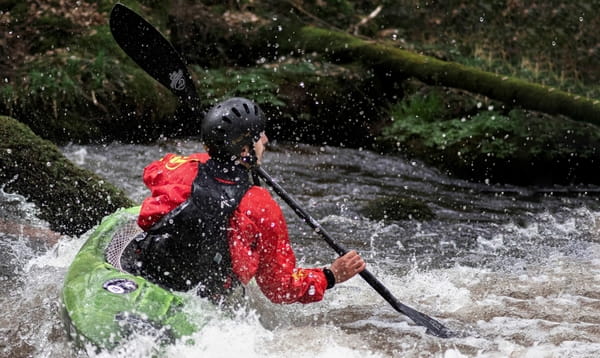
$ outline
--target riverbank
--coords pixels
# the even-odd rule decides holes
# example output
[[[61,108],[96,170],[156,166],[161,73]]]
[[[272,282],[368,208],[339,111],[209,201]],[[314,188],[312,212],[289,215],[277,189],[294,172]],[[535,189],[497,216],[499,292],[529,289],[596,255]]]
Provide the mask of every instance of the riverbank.
[[[295,31],[308,23],[328,29],[342,29],[370,42],[375,41],[426,56],[545,85],[593,99],[600,97],[596,76],[600,42],[597,17],[589,16],[599,4],[579,1],[567,4],[557,1],[531,5],[495,3],[485,6],[456,1],[452,8],[432,4],[416,7],[411,3],[382,1],[376,15],[370,5],[344,0],[330,5],[259,1],[248,3],[217,4],[212,2],[123,1],[154,23],[186,58],[205,108],[221,99],[235,95],[253,98],[269,115],[269,135],[275,140],[370,149],[423,160],[454,176],[475,181],[539,185],[599,183],[594,171],[600,159],[599,127],[582,125],[565,116],[544,114],[474,93],[415,80],[410,73],[399,75],[359,62],[340,63],[317,52],[306,52]],[[0,111],[28,125],[35,133],[58,144],[120,141],[142,143],[197,134],[199,119],[190,116],[170,93],[142,71],[117,47],[106,24],[113,1],[81,1],[75,7],[44,0],[29,5],[9,1],[2,11],[2,28],[7,30],[3,48],[10,49],[0,61],[4,84],[0,96]],[[536,14],[536,27],[524,28],[509,19],[527,19]],[[322,43],[323,54],[332,44]],[[588,54],[576,58],[567,53]]]

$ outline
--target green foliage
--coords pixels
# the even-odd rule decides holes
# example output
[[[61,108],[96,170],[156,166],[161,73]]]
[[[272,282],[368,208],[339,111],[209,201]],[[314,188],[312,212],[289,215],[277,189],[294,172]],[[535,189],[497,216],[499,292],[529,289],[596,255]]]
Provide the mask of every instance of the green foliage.
[[[429,123],[434,121],[443,115],[443,104],[439,96],[435,94],[424,96],[415,96],[406,101],[400,102],[393,106],[390,112],[392,113],[393,119],[397,116],[404,118],[408,117]]]
[[[1,88],[0,93],[0,107],[8,114],[18,118],[45,137],[60,142],[66,140],[90,140],[102,132],[101,127],[110,127],[110,116],[121,112],[122,103],[130,99],[141,112],[146,108],[156,108],[151,114],[155,118],[164,116],[175,111],[176,101],[160,86],[136,65],[129,61],[124,64],[114,57],[107,55],[105,51],[98,51],[95,56],[80,55],[63,51],[57,51],[52,55],[29,62],[20,76],[15,76],[15,82]],[[115,97],[120,93],[120,98]],[[149,118],[150,123],[154,120]]]
[[[202,70],[195,66],[195,70],[201,77],[198,81],[199,92],[210,102],[215,102],[233,96],[240,96],[252,98],[259,104],[280,107],[285,106],[285,100],[280,93],[280,85],[302,78],[308,82],[320,73],[318,69],[313,63],[304,61],[280,64],[267,67],[247,68],[219,68]]]
[[[501,157],[511,153],[515,148],[504,141],[500,142],[503,138],[513,137],[519,137],[521,128],[519,122],[494,111],[483,111],[478,113],[470,118],[444,120],[444,108],[440,98],[436,94],[425,96],[417,96],[393,105],[390,110],[392,118],[392,124],[384,129],[380,140],[389,141],[395,141],[400,148],[406,143],[417,140],[426,152],[440,152],[449,147],[459,146],[464,151],[478,150],[482,153],[494,153]],[[463,145],[467,141],[472,141],[476,137],[480,143],[474,148]]]
[[[223,99],[235,96],[247,97],[251,98],[260,105],[266,104],[279,107],[286,105],[278,95],[278,86],[269,70],[263,68],[238,70],[228,68],[201,70],[196,71],[200,72],[202,77],[199,81],[199,90],[202,95],[206,97],[209,102],[217,102]]]
[[[514,63],[501,58],[490,51],[486,53],[479,53],[473,57],[468,57],[456,52],[450,57],[452,61],[472,67],[479,68],[485,71],[502,74],[540,84],[561,89],[567,92],[576,93],[589,98],[600,98],[600,85],[593,83],[585,83],[580,73],[570,73],[566,70],[557,68],[556,64],[549,62],[536,62],[522,57],[519,63]]]
[[[391,143],[400,149],[408,150],[419,156],[430,154],[450,153],[467,158],[474,158],[492,156],[499,159],[548,157],[547,158],[568,156],[575,152],[582,156],[595,152],[592,144],[600,142],[600,131],[593,126],[561,119],[535,117],[522,110],[515,109],[505,114],[491,108],[481,108],[476,114],[460,118],[446,119],[447,113],[441,100],[435,93],[424,97],[417,95],[394,105],[390,108],[391,124],[383,129],[381,137],[377,139],[382,143]]]

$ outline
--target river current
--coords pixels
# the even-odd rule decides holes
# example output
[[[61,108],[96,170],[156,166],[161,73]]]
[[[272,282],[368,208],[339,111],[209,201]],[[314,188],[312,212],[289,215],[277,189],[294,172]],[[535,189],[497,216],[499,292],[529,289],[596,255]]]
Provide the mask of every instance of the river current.
[[[364,150],[275,143],[267,152],[263,166],[344,247],[358,250],[367,261],[369,270],[403,303],[437,319],[461,335],[445,340],[426,334],[424,329],[393,309],[358,276],[327,292],[324,301],[309,305],[273,305],[261,297],[253,283],[247,291],[253,302],[250,310],[224,317],[214,312],[205,328],[194,337],[194,344],[179,343],[165,348],[166,357],[448,357],[598,357],[600,350],[600,190],[596,187],[527,188],[473,183],[451,178],[420,163]],[[114,352],[97,352],[90,348],[75,349],[66,337],[61,318],[60,292],[68,266],[90,233],[77,237],[57,237],[36,215],[36,208],[22,197],[0,191],[0,280],[3,289],[0,294],[0,357],[148,357],[158,348],[150,336],[138,335]],[[170,151],[188,155],[201,147],[196,141],[165,141],[152,145],[113,144],[81,146],[72,144],[61,149],[71,161],[100,174],[139,203],[148,193],[141,180],[142,167]],[[374,221],[366,217],[363,210],[371,200],[384,195],[406,195],[424,202],[436,214],[433,220]],[[335,258],[334,252],[277,197],[285,212],[299,265],[306,267],[324,267]],[[199,299],[187,308],[192,313],[207,311],[207,303]]]

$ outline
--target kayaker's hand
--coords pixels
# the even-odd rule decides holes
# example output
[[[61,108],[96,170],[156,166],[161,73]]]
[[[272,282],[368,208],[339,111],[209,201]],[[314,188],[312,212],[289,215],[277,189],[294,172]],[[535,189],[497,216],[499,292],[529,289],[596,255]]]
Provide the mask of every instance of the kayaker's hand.
[[[340,283],[346,281],[351,278],[365,269],[366,265],[364,261],[356,251],[353,250],[336,259],[332,264],[330,268],[334,275],[336,280],[336,283]]]

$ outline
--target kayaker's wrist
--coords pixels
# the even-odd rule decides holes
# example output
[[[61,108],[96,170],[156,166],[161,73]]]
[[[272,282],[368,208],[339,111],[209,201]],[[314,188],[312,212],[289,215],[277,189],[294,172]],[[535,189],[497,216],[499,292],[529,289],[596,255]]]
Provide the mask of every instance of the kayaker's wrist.
[[[330,289],[334,287],[336,283],[336,279],[334,273],[328,268],[323,268],[323,272],[325,276],[327,281],[327,285],[326,289]]]

